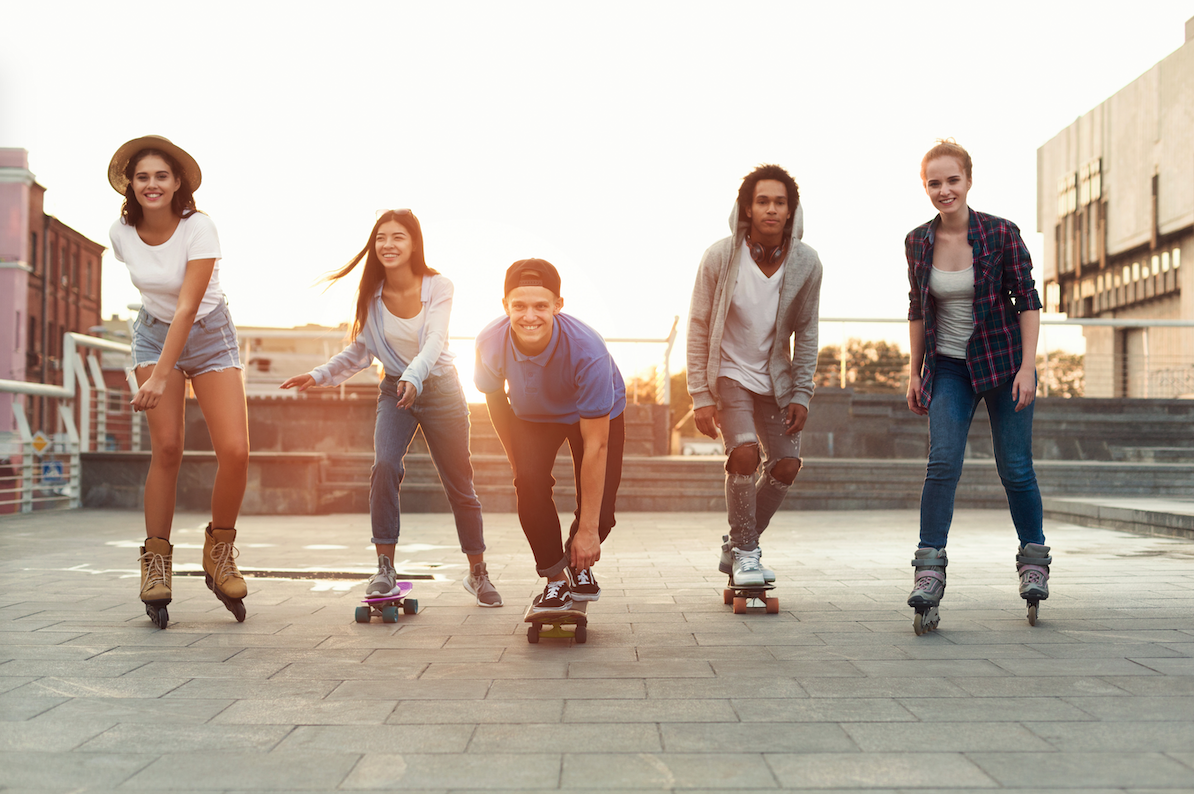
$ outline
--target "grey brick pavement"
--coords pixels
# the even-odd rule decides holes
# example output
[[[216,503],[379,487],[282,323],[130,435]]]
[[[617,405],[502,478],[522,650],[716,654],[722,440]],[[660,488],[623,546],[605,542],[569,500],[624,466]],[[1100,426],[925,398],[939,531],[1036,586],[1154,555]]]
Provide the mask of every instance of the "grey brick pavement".
[[[953,525],[948,588],[939,633],[914,637],[906,598],[917,520],[915,511],[780,513],[764,537],[765,559],[780,574],[781,615],[735,615],[723,603],[715,562],[722,521],[717,514],[623,514],[597,569],[604,595],[590,610],[589,643],[527,642],[520,615],[538,583],[514,515],[486,515],[489,568],[508,606],[480,610],[459,585],[465,569],[448,515],[405,515],[398,568],[437,578],[415,582],[422,611],[392,624],[352,622],[364,581],[253,578],[245,624],[237,624],[197,577],[176,577],[169,629],[153,629],[136,598],[140,515],[111,510],[0,517],[0,791],[199,792],[400,790],[404,792],[559,791],[899,791],[1001,789],[1032,791],[1194,791],[1194,542],[1048,522],[1046,532],[1055,552],[1053,597],[1043,604],[1039,626],[1028,627],[1013,572],[1014,535],[1005,512],[960,510]],[[240,527],[243,568],[368,571],[372,559],[366,515],[246,518]],[[202,516],[182,514],[175,523],[176,569],[197,569]]]

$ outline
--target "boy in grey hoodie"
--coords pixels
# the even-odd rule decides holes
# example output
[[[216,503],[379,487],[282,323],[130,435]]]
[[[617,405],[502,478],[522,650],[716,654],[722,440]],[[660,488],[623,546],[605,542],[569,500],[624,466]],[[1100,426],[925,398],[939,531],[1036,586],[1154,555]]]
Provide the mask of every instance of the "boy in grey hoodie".
[[[761,165],[744,178],[730,222],[732,235],[713,244],[702,257],[692,297],[687,334],[687,375],[698,431],[713,439],[721,429],[726,451],[726,494],[729,535],[723,538],[720,571],[730,574],[736,586],[757,586],[774,580],[774,573],[762,567],[759,539],[801,467],[800,438],[813,392],[818,345],[819,296],[823,269],[816,251],[802,242],[803,216],[797,185],[787,171],[777,165]],[[761,459],[764,471],[755,479]]]

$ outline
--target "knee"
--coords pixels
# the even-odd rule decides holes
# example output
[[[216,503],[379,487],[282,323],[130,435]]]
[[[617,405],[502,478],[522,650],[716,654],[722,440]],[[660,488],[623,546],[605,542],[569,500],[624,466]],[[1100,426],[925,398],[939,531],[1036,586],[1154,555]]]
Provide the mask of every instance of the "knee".
[[[741,475],[752,475],[757,469],[759,462],[758,444],[753,443],[742,445],[731,450],[726,463],[727,473]]]
[[[217,460],[220,466],[237,471],[247,471],[249,460],[249,448],[247,443],[239,444],[223,445],[217,451]]]
[[[160,441],[152,445],[152,464],[172,469],[180,468],[183,455],[183,442],[179,439],[172,439],[168,441]]]
[[[774,478],[789,485],[793,483],[799,472],[802,467],[802,458],[784,458],[777,462],[771,473]]]
[[[400,484],[404,477],[404,466],[402,461],[376,460],[373,466],[371,474],[371,480]]]

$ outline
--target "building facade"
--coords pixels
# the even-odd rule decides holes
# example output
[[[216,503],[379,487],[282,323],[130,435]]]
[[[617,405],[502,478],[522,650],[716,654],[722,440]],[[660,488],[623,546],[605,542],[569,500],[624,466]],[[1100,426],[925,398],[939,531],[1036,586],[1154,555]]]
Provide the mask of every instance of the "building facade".
[[[65,332],[93,333],[101,323],[102,246],[44,212],[45,187],[37,183],[29,168],[25,149],[0,149],[0,317],[7,318],[0,321],[0,378],[52,384],[63,383],[62,361],[63,341]],[[28,399],[27,414],[31,427],[53,432],[57,417],[45,412],[54,408],[44,399]],[[0,394],[0,432],[15,430],[11,407],[11,396]]]
[[[1185,44],[1127,86],[1084,115],[1037,150],[1037,230],[1044,235],[1043,294],[1046,311],[1062,311],[1075,318],[1194,320],[1194,18],[1186,23]],[[1194,397],[1194,328],[1085,328],[1086,345],[1086,397]]]

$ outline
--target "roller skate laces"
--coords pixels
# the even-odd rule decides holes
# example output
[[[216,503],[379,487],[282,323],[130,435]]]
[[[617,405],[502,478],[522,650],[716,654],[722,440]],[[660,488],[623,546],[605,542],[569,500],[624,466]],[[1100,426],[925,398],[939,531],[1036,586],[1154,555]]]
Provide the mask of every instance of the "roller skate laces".
[[[141,600],[148,602],[162,600],[169,602],[172,596],[172,547],[168,542],[161,539],[147,538],[145,546],[141,547],[142,580],[140,594]]]
[[[243,622],[246,612],[242,599],[247,595],[247,586],[234,560],[240,552],[234,545],[236,529],[218,529],[209,524],[205,534],[205,540],[203,554],[203,566],[206,584],[238,621]]]

